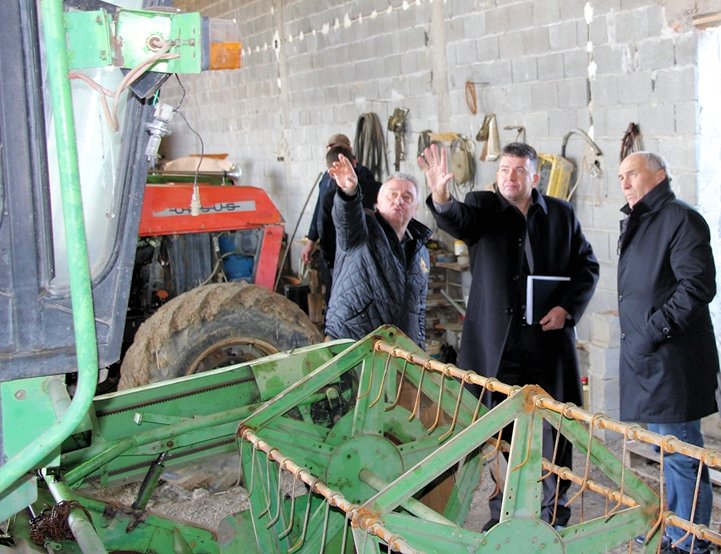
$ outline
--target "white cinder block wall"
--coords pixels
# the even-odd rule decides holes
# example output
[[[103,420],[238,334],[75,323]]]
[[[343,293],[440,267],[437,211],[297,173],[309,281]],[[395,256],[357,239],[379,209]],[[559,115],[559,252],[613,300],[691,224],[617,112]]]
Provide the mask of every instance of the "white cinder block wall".
[[[600,284],[578,332],[590,349],[593,408],[616,416],[618,378],[615,336],[616,270],[619,208],[625,203],[616,183],[621,137],[631,121],[640,124],[644,146],[666,156],[674,174],[673,187],[680,197],[702,209],[712,229],[718,260],[721,211],[721,126],[717,101],[721,66],[718,28],[701,31],[691,25],[691,15],[719,10],[717,1],[665,0],[365,0],[329,2],[325,0],[175,0],[178,7],[212,17],[236,19],[243,44],[243,69],[181,77],[186,93],[181,110],[203,138],[206,152],[225,152],[243,168],[243,182],[265,188],[284,214],[289,235],[299,222],[297,240],[306,234],[315,197],[311,190],[324,165],[325,142],[332,133],[343,132],[353,138],[358,117],[365,112],[376,112],[384,125],[396,106],[408,108],[407,157],[400,169],[424,179],[415,162],[419,130],[454,131],[474,138],[486,113],[496,113],[502,144],[517,137],[507,126],[525,126],[527,141],[542,152],[560,155],[564,136],[575,128],[590,134],[603,153],[597,158],[578,132],[569,136],[565,155],[581,169],[573,202],[602,267]],[[176,117],[173,135],[165,140],[164,151],[169,158],[199,152],[199,141]],[[495,163],[478,161],[475,187],[480,188],[494,181]],[[162,99],[176,106],[182,93],[174,79],[163,86]],[[476,82],[478,114],[471,114],[466,103],[465,82]],[[392,167],[393,135],[387,134],[388,156]],[[296,268],[300,244],[292,248],[292,263]],[[418,217],[431,225],[433,220],[422,209]],[[716,326],[720,329],[718,302],[714,307]],[[588,171],[596,163],[600,172]]]

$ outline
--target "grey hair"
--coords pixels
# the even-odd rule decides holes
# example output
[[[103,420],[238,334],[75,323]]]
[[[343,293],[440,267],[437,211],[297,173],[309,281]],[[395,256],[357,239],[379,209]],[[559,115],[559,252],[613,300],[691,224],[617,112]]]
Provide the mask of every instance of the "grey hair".
[[[653,152],[647,151],[640,151],[632,153],[642,157],[646,160],[648,167],[653,171],[664,170],[666,174],[667,179],[671,182],[672,177],[669,171],[668,166],[667,160],[661,155]]]
[[[404,180],[408,181],[412,183],[416,191],[418,197],[420,198],[421,192],[416,178],[409,174],[401,172],[392,173],[383,181],[382,186],[386,185],[389,181],[394,180]]]

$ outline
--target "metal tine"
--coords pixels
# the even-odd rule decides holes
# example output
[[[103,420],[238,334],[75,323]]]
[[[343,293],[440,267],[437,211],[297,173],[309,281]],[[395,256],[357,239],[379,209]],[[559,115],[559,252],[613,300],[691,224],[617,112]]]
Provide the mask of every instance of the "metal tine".
[[[485,394],[489,384],[493,381],[497,381],[497,378],[488,377],[485,381],[481,390],[471,421],[475,422],[478,418],[483,400]]]
[[[254,487],[255,473],[255,467],[257,448],[257,444],[253,444],[253,449],[251,459],[251,471],[250,482],[247,493],[249,497],[252,495]]]
[[[391,359],[395,354],[396,349],[394,347],[393,353],[389,353],[384,367],[384,370],[377,397],[370,403],[368,407],[370,408],[376,405],[380,400],[383,394],[385,384],[387,376],[389,369]]]
[[[432,425],[428,430],[428,434],[432,434],[438,426],[440,422],[442,401],[443,396],[445,387],[446,377],[447,379],[445,371],[449,367],[446,365],[441,376],[441,383],[438,400],[437,401],[437,407],[435,419]]]
[[[622,464],[620,481],[621,479],[619,494],[619,498],[617,502],[606,514],[604,522],[608,521],[612,518],[622,505],[622,500],[624,491],[626,463]],[[621,460],[626,460],[627,445],[629,440],[631,439],[631,433],[641,426],[637,424],[630,424],[624,431],[624,436]]]
[[[279,467],[277,481],[278,481],[277,486],[276,498],[277,510],[276,514],[266,525],[266,529],[268,529],[274,525],[278,520],[280,516],[281,510],[281,482],[282,478],[283,466],[286,460],[284,459],[279,463]]]
[[[456,402],[453,415],[451,424],[448,430],[439,437],[437,441],[442,442],[447,438],[452,435],[456,425],[459,412],[462,395],[465,388],[464,384],[468,382],[467,378],[470,374],[465,373],[462,378],[458,396]]]
[[[359,389],[358,395],[356,397],[356,401],[357,401],[369,395],[372,388],[373,374],[373,369],[375,365],[376,354],[376,350],[374,347],[373,353],[371,357],[371,361],[370,366],[368,370],[370,372],[369,377],[367,390],[361,393]]]
[[[419,415],[420,400],[422,389],[422,385],[425,374],[427,368],[427,364],[430,364],[430,359],[421,366],[421,374],[418,385],[417,390],[416,397],[414,403],[413,409],[410,416],[409,415],[408,421],[412,421],[416,415]]]
[[[295,488],[298,477],[294,475],[291,491],[291,501],[289,522],[288,527],[278,535],[278,538],[281,539],[285,538],[291,531],[293,526],[294,518],[295,498],[296,500],[295,492]]]
[[[584,476],[579,490],[574,494],[572,498],[567,501],[565,505],[567,507],[571,505],[576,499],[579,496],[584,492],[588,482],[590,467],[590,461],[593,437],[593,429],[596,425],[597,420],[602,417],[608,417],[604,414],[599,412],[593,415],[589,424],[589,437],[587,445],[586,464],[585,462]]]
[[[696,482],[690,515],[688,519],[690,523],[694,523],[695,514],[697,506],[698,495],[700,488],[701,479],[706,453],[705,453],[699,461]],[[685,534],[672,544],[674,547],[678,547],[682,541],[686,539],[692,532],[688,529]],[[691,541],[690,552],[694,552],[696,537],[695,533]]]
[[[325,550],[326,537],[327,533],[329,516],[330,506],[330,498],[326,502],[326,508],[324,516],[324,522],[321,536],[321,540],[320,553],[318,554],[323,554]]]
[[[268,459],[266,463],[266,475],[267,505],[256,518],[261,519],[265,514],[269,512],[271,505],[272,497],[270,489],[271,489],[270,476],[270,469],[271,461],[270,457],[273,450],[279,451],[275,448],[271,448],[266,455]]]
[[[531,443],[532,441],[534,424],[535,426],[536,417],[531,417],[530,422],[527,441],[525,457],[520,463],[511,469],[511,472],[518,470],[525,466],[530,458]],[[534,402],[533,412],[535,411],[536,405]]]
[[[675,437],[671,435],[665,435],[661,441],[660,448],[660,455],[659,494],[659,516],[649,532],[646,534],[646,538],[644,544],[648,542],[651,537],[660,529],[662,533],[665,525],[664,509],[662,508],[666,505],[665,492],[664,463],[664,455],[669,446],[667,445],[668,441],[673,440]],[[658,550],[660,550],[661,541],[659,541],[659,546]]]
[[[555,464],[556,459],[561,435],[561,431],[564,417],[562,415],[559,421],[559,426],[557,430],[556,437],[554,442],[554,446],[551,463]],[[550,468],[547,472],[538,479],[538,482],[542,481],[549,477],[553,472]]]
[[[307,529],[309,520],[312,496],[314,487],[321,480],[317,477],[309,486],[307,503],[303,525],[300,537],[299,538],[295,545],[294,545],[288,550],[288,554],[292,554],[300,549],[305,541],[305,537],[307,533]]]
[[[342,536],[342,541],[341,550],[340,554],[345,554],[346,549],[347,535],[348,529],[350,526],[351,512],[346,512],[344,518],[344,526]]]
[[[565,418],[571,419],[572,416],[567,415],[568,410],[577,407],[572,403],[566,403],[561,411],[558,430],[557,431],[557,435],[554,447],[553,458],[552,463],[555,463],[563,422]],[[559,476],[556,480],[556,485],[554,497],[554,507],[550,525],[554,525],[557,517],[558,500],[559,502],[561,478]],[[551,473],[550,469],[547,474],[541,477],[540,480],[547,478]]]
[[[404,362],[398,384],[398,388],[397,393],[395,399],[392,404],[385,407],[385,411],[389,411],[395,408],[398,404],[400,400],[401,392],[404,379],[406,371],[409,361],[407,358],[404,358]]]

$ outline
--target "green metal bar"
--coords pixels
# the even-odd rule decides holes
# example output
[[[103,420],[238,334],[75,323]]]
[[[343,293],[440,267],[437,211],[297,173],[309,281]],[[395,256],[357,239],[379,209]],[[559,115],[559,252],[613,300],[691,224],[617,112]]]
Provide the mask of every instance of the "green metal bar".
[[[388,514],[414,494],[418,490],[440,475],[455,462],[467,455],[499,430],[515,419],[522,410],[528,396],[520,391],[501,403],[444,444],[432,455],[415,465],[393,482],[390,486],[367,501],[364,506],[381,516]]]
[[[132,435],[112,444],[105,443],[92,447],[89,455],[94,456],[65,474],[65,481],[72,486],[101,468],[111,461],[132,448],[179,436],[197,429],[201,429],[240,419],[252,413],[258,405],[248,405],[230,411],[203,417],[199,417],[173,426],[166,426],[136,435]]]
[[[539,517],[542,494],[542,484],[539,478],[542,472],[541,467],[541,454],[543,420],[533,412],[520,414],[514,423],[513,434],[500,516],[501,521],[514,517]]]
[[[48,80],[54,109],[55,135],[58,146],[58,160],[67,250],[78,368],[78,383],[75,396],[63,418],[7,462],[0,469],[0,492],[4,491],[28,471],[35,467],[65,440],[81,423],[91,404],[96,388],[98,369],[97,347],[90,275],[79,179],[76,137],[74,124],[71,91],[68,79],[68,63],[66,54],[65,33],[62,0],[42,0],[41,13],[47,57]]]
[[[424,520],[442,524],[444,525],[456,527],[456,523],[444,517],[437,512],[429,508],[422,503],[410,497],[409,499],[400,505],[410,513]],[[363,469],[359,475],[359,479],[378,491],[385,489],[390,484],[369,469]]]
[[[81,549],[85,553],[107,554],[107,550],[98,536],[94,529],[91,521],[89,521],[84,511],[78,508],[74,508],[68,515],[68,524],[72,533]],[[75,500],[71,491],[67,485],[62,481],[56,479],[54,475],[48,474],[44,468],[42,474],[48,487],[56,502],[69,501]]]

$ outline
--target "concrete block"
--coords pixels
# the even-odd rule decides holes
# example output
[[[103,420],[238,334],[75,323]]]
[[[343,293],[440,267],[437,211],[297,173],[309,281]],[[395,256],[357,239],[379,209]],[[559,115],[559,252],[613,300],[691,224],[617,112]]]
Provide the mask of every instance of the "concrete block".
[[[589,84],[587,78],[583,77],[566,79],[558,85],[559,102],[559,106],[565,108],[587,106],[589,101]],[[541,58],[539,58],[539,79],[544,80],[545,73],[541,67]],[[548,58],[556,55],[553,54],[542,58]]]
[[[621,137],[628,127],[629,123],[639,121],[639,104],[619,104],[616,108],[610,109],[606,111],[607,123],[607,129],[612,136]],[[623,85],[619,83],[620,90],[623,90]]]
[[[521,35],[524,54],[540,54],[548,52],[549,48],[549,44],[548,27],[543,26],[523,30]]]
[[[675,65],[682,66],[695,65],[697,62],[698,43],[699,33],[689,33],[687,34],[679,34],[674,37],[674,55]]]
[[[477,39],[476,44],[476,50],[478,58],[478,61],[494,60],[498,58],[499,54],[499,41],[497,35],[489,35]]]
[[[594,46],[593,59],[596,64],[596,75],[599,76],[612,74],[616,76],[621,72],[625,72],[629,69],[628,62],[623,62],[626,56],[627,46],[614,44],[605,44],[598,47]]]
[[[507,59],[509,60],[521,57],[524,53],[522,39],[522,31],[509,31],[511,32],[506,32],[499,36],[499,51],[501,59]]]
[[[652,89],[653,85],[653,74],[648,70],[643,72],[632,73],[625,75],[619,76],[619,103],[624,104],[645,104],[652,100],[653,93]]]
[[[541,81],[559,80],[563,78],[564,72],[564,62],[563,55],[557,52],[538,56],[536,60],[538,71],[538,79]]]
[[[508,9],[505,7],[499,7],[486,10],[485,12],[486,20],[487,32],[491,34],[502,34],[505,30],[509,28],[508,13]]]
[[[585,50],[575,49],[575,50],[564,52],[564,74],[566,78],[575,78],[588,76],[589,57],[587,52]]]
[[[592,317],[592,333],[591,340],[592,344],[601,347],[620,347],[620,331],[618,311],[614,309],[610,311],[604,312],[594,313]]]
[[[476,40],[464,40],[456,43],[455,46],[455,63],[463,65],[473,64],[478,58],[476,47]]]
[[[620,392],[619,379],[606,379],[600,378],[593,374],[589,374],[589,381],[590,411],[594,413],[603,412],[608,414],[611,411],[620,409]]]
[[[542,110],[544,111],[519,114],[517,119],[513,120],[519,122],[523,122],[528,136],[549,136],[549,112]],[[515,138],[515,134],[508,133],[509,140]]]
[[[547,123],[548,134],[553,137],[558,137],[562,136],[570,129],[576,128],[576,114],[574,110],[564,109],[550,110],[547,115],[548,125]],[[565,82],[559,82],[558,85],[560,96],[561,90],[564,86]],[[563,107],[563,102],[559,100],[559,104]]]
[[[560,0],[537,0],[533,6],[533,24],[537,26],[543,26],[560,21],[561,19],[560,4]]]
[[[552,83],[531,84],[532,92],[532,105],[534,109],[545,110],[553,109],[558,107],[558,88],[557,83],[550,82]]]
[[[514,83],[524,83],[533,81],[537,81],[538,76],[537,71],[537,66],[535,57],[527,56],[526,56],[512,60],[512,78]]]
[[[559,5],[560,13],[564,15],[562,16],[567,19],[583,19],[584,15],[584,3],[574,0],[561,0]]]
[[[639,119],[638,123],[643,133],[658,136],[673,136],[676,132],[676,126],[675,107],[671,104],[641,104],[639,107]]]
[[[549,46],[551,50],[568,50],[577,47],[577,27],[575,21],[569,21],[565,20],[555,24],[549,25],[548,30],[548,34]]]
[[[619,362],[620,348],[616,347],[604,347],[591,344],[589,348],[589,375],[601,380],[616,379],[619,377]]]
[[[508,13],[507,17],[508,25],[507,29],[528,29],[534,25],[534,2],[530,0],[527,0],[508,5],[507,9]]]
[[[698,103],[693,101],[688,101],[679,103],[674,106],[674,113],[675,133],[682,135],[695,135],[699,134],[700,128],[700,108]]]
[[[607,262],[616,261],[615,256],[615,242],[612,254],[611,249],[611,240],[609,232],[601,230],[584,228],[584,234],[586,238],[592,246],[594,253],[599,261],[605,261]]]
[[[589,26],[587,40],[591,42],[595,48],[608,44],[610,33],[609,27],[612,23],[615,13],[611,15],[598,15],[601,14],[594,3],[594,17]]]
[[[674,57],[674,53],[675,47],[673,38],[667,37],[660,37],[643,41],[639,44],[638,51],[638,66],[640,70],[651,70],[668,67],[676,64]]]
[[[461,18],[463,27],[463,37],[470,39],[486,36],[489,32],[493,34],[494,30],[487,28],[486,11],[477,11],[471,10],[468,14]]]
[[[656,83],[655,94],[666,102],[675,102],[693,100],[698,100],[697,81],[697,69],[693,66],[675,67],[664,69],[659,69],[656,73]]]

